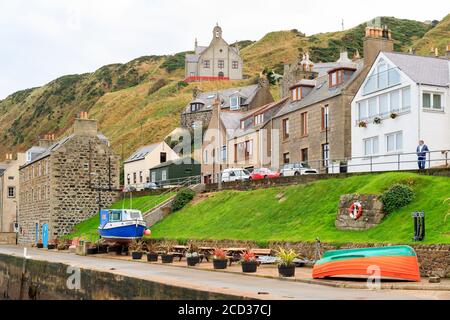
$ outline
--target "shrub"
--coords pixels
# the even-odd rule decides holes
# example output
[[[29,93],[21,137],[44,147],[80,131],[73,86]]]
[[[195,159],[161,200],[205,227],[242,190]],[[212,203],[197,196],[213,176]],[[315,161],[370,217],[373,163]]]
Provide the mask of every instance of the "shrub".
[[[390,213],[400,208],[405,206],[411,202],[413,198],[414,194],[412,188],[406,185],[402,184],[395,184],[381,195],[381,200],[383,203],[385,212]]]
[[[180,190],[177,194],[175,199],[172,205],[172,209],[174,212],[180,210],[186,205],[194,198],[195,194],[193,190],[186,188]]]

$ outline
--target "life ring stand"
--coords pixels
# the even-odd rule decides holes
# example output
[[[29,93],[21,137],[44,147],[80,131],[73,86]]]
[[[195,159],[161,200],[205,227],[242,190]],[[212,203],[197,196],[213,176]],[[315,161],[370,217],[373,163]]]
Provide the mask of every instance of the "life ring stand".
[[[354,202],[350,207],[348,210],[349,212],[350,217],[355,220],[357,220],[362,216],[363,208],[362,204],[359,202]]]

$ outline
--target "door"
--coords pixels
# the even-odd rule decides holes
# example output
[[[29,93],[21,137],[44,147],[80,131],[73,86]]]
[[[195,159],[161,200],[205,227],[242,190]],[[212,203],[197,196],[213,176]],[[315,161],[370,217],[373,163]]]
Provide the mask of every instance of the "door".
[[[47,224],[43,224],[42,227],[42,239],[43,247],[46,248],[47,248],[48,244],[48,226]]]
[[[39,223],[36,223],[35,226],[35,243],[37,244],[39,241]]]

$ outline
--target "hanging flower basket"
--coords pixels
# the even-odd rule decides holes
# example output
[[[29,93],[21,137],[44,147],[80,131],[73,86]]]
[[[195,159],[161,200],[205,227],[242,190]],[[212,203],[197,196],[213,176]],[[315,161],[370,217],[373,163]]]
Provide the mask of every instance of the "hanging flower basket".
[[[398,114],[394,112],[393,111],[390,115],[391,120],[392,119],[396,119],[398,116]]]
[[[358,124],[359,127],[362,128],[366,128],[367,126],[367,122],[363,121],[360,121]]]
[[[373,121],[374,124],[381,124],[382,121],[381,118],[377,117],[375,117]]]

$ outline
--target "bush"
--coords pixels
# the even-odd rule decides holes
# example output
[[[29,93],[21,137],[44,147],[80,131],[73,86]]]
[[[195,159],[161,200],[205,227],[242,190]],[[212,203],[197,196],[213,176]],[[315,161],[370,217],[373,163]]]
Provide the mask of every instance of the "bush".
[[[402,184],[395,184],[389,189],[383,193],[381,197],[381,202],[382,200],[384,206],[384,210],[386,213],[390,213],[409,204],[412,201],[414,194],[413,190],[409,186]]]
[[[180,190],[177,194],[175,199],[172,205],[172,209],[174,212],[180,210],[189,203],[193,199],[195,195],[194,191],[190,189],[185,188]]]

